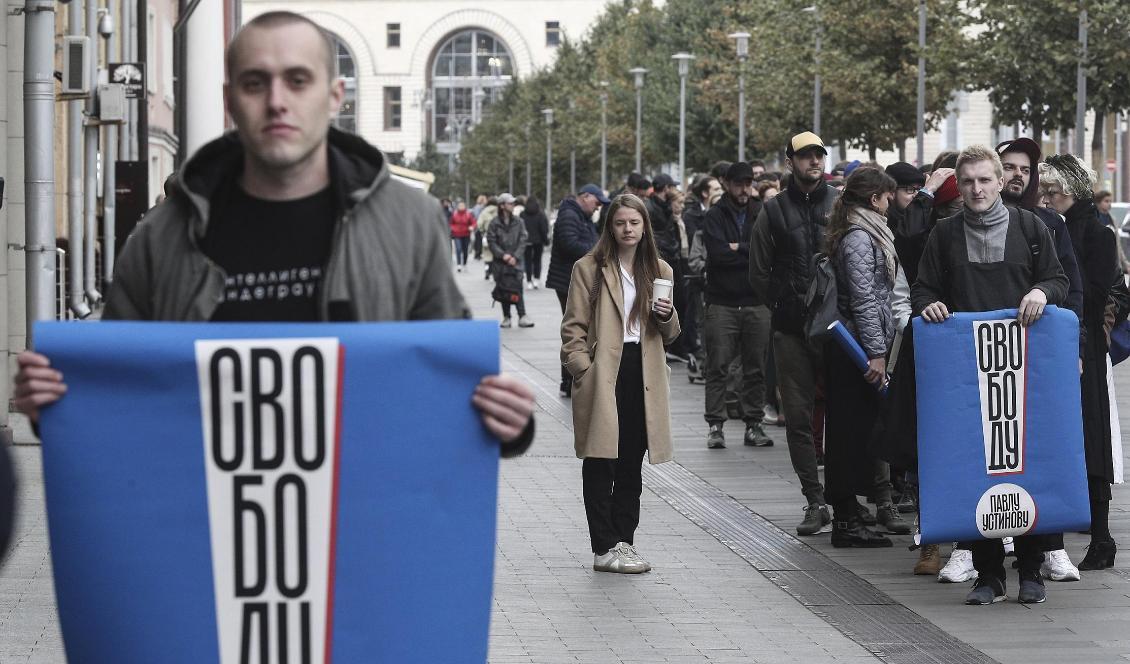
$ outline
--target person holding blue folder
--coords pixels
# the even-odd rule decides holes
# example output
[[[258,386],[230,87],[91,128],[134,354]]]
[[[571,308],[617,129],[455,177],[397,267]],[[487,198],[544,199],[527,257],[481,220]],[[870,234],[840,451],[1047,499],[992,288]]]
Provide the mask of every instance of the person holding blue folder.
[[[856,495],[869,493],[874,484],[875,459],[866,451],[878,414],[878,390],[885,383],[887,355],[895,338],[896,324],[890,302],[898,267],[893,234],[886,222],[886,212],[897,188],[895,180],[878,168],[860,167],[853,171],[831,213],[828,227],[829,251],[836,274],[838,309],[844,326],[867,355],[866,371],[861,372],[849,352],[836,342],[824,345],[826,379],[825,460],[825,496],[833,508],[832,546],[837,547],[891,547],[891,540],[862,523]],[[880,520],[888,509],[888,519],[901,520],[889,499],[879,506]]]

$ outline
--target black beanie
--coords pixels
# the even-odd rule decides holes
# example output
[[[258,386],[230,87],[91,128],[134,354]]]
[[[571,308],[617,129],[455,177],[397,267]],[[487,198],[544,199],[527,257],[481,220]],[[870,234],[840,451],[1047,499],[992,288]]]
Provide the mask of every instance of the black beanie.
[[[893,178],[899,187],[912,186],[916,186],[920,187],[925,185],[926,177],[919,169],[909,163],[900,161],[892,164],[885,169],[885,172]]]

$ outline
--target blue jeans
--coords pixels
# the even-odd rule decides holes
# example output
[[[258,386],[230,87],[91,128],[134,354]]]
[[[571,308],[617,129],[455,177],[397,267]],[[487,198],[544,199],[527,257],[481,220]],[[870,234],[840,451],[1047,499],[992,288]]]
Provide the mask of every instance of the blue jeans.
[[[457,265],[462,266],[466,265],[468,257],[468,250],[470,242],[470,237],[454,237],[456,259]]]

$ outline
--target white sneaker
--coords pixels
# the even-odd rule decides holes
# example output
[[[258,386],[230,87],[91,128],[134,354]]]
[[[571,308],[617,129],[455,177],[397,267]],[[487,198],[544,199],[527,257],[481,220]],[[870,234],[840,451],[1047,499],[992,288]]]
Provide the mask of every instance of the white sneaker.
[[[637,574],[649,571],[650,567],[646,562],[641,559],[632,547],[624,542],[620,542],[613,548],[603,554],[595,554],[593,566],[594,571],[628,574]]]
[[[649,562],[642,558],[637,549],[631,544],[626,544],[627,547],[632,557],[636,560],[640,562],[646,567],[646,571],[651,571],[651,566]]]
[[[977,578],[978,572],[973,568],[972,551],[954,548],[947,563],[938,574],[938,581],[942,583],[964,583]]]
[[[512,319],[509,317],[504,317],[500,323],[500,328],[506,329],[512,327]]]
[[[1002,539],[1004,550],[1006,556],[1015,556],[1015,548],[1014,541],[1012,537],[1006,537]]]
[[[1074,566],[1065,550],[1061,549],[1053,551],[1046,552],[1040,569],[1041,577],[1059,582],[1064,581],[1077,581],[1081,578],[1078,568]]]
[[[537,291],[540,287],[540,279],[535,278],[532,283],[533,285],[533,289]]]

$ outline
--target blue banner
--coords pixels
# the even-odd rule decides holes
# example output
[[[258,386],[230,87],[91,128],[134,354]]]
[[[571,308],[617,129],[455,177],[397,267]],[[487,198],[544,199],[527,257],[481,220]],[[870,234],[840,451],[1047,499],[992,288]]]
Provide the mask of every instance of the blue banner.
[[[1087,528],[1090,521],[1082,431],[1078,349],[1079,329],[1077,317],[1070,311],[1049,306],[1035,324],[1025,329],[1016,320],[1017,310],[957,314],[940,325],[913,320],[917,388],[921,531],[923,543],[1075,531]]]
[[[59,613],[69,663],[268,664],[350,662],[486,662],[494,563],[498,449],[471,404],[471,394],[483,376],[498,373],[499,343],[496,323],[463,321],[383,324],[284,324],[38,323],[35,346],[63,373],[68,393],[42,413],[41,427],[50,539]]]

